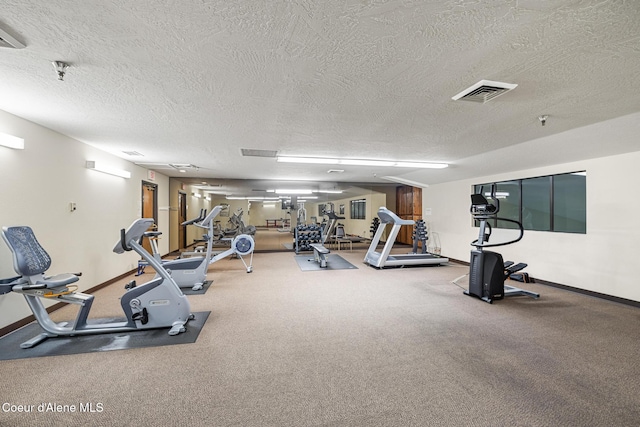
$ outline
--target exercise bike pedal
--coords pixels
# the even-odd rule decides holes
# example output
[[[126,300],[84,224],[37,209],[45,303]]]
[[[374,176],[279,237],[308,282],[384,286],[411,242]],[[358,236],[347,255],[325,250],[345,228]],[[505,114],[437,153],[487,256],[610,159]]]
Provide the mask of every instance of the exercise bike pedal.
[[[124,286],[125,291],[126,290],[129,290],[135,288],[137,285],[135,280],[132,280]]]
[[[142,308],[142,312],[138,312],[134,314],[133,313],[132,320],[136,321],[140,320],[142,324],[142,325],[146,325],[148,322],[149,318],[148,316],[148,312],[146,308]]]
[[[175,324],[174,324],[168,333],[170,336],[177,335],[186,331],[186,326],[185,328],[184,323],[177,323]]]

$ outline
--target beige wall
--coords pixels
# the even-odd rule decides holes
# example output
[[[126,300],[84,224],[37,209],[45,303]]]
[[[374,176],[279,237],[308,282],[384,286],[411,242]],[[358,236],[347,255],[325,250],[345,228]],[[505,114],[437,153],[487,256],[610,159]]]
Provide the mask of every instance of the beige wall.
[[[157,223],[161,232],[168,234],[169,214],[168,177],[157,173],[154,181],[149,179],[147,170],[122,159],[0,110],[0,131],[25,139],[25,150],[15,150],[0,146],[0,168],[2,175],[0,182],[0,198],[2,205],[0,212],[0,226],[28,225],[33,229],[39,241],[52,258],[51,274],[82,271],[83,275],[78,283],[80,290],[88,289],[135,268],[139,257],[132,252],[117,256],[112,250],[119,237],[119,229],[127,227],[142,214],[141,185],[143,180],[158,184],[158,214]],[[17,294],[0,295],[0,328],[32,314],[23,297]],[[109,165],[130,171],[133,175],[129,180],[85,169],[86,160],[101,161]],[[2,242],[0,246],[0,277],[15,277],[9,248]],[[168,239],[161,239],[159,250],[165,254],[168,249]],[[70,213],[69,202],[76,202],[77,210]]]

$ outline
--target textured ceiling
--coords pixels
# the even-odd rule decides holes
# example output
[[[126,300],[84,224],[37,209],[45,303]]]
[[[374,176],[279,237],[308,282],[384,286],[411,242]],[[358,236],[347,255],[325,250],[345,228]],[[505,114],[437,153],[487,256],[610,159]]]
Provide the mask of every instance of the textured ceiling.
[[[134,162],[194,164],[200,168],[183,175],[173,169],[161,170],[169,175],[208,178],[363,182],[382,182],[380,176],[406,176],[428,185],[484,172],[476,165],[489,155],[498,160],[488,173],[508,170],[510,161],[499,161],[502,149],[617,117],[640,114],[640,2],[616,0],[421,1],[343,0],[189,0],[159,1],[98,0],[3,0],[0,4],[0,27],[28,46],[20,51],[0,47],[0,108]],[[341,175],[327,174],[328,166],[277,164],[274,159],[241,156],[240,148],[277,150],[279,154],[450,162],[450,169],[422,171],[396,168],[345,167]],[[450,98],[483,78],[517,84],[517,88],[485,104],[455,101]],[[581,146],[566,144],[552,156],[539,156],[537,166],[639,149],[628,145]],[[58,81],[50,61],[59,60],[72,64],[63,82]],[[537,120],[540,114],[550,115],[545,127]],[[137,151],[145,157],[125,155],[122,151]]]

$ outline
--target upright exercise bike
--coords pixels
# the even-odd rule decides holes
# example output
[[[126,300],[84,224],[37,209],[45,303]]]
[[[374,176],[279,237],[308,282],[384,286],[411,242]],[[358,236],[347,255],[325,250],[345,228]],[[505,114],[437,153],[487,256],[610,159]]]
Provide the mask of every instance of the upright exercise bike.
[[[525,295],[538,299],[540,294],[503,284],[512,272],[513,274],[515,268],[524,268],[527,264],[520,263],[515,266],[506,265],[501,254],[490,251],[485,251],[484,248],[502,246],[516,243],[522,239],[524,232],[522,224],[518,221],[497,216],[500,206],[496,193],[494,184],[491,188],[491,198],[493,203],[489,202],[482,193],[471,195],[471,214],[474,219],[479,221],[479,238],[470,244],[476,248],[471,253],[469,277],[469,289],[464,294],[477,297],[491,304],[495,299],[502,299],[508,296]],[[490,219],[500,220],[516,224],[519,230],[519,236],[515,239],[499,243],[489,243],[491,231]]]
[[[62,274],[47,277],[45,273],[51,265],[51,258],[38,242],[31,228],[26,226],[10,227],[3,227],[2,236],[12,252],[14,269],[20,276],[0,281],[0,294],[15,292],[24,296],[36,319],[44,332],[21,344],[21,348],[30,348],[51,337],[124,332],[156,328],[169,328],[168,335],[176,335],[186,331],[186,323],[194,318],[187,298],[158,260],[145,250],[139,242],[144,232],[153,224],[153,219],[142,219],[135,220],[126,231],[122,228],[120,238],[114,248],[114,252],[119,254],[133,250],[141,256],[158,272],[158,277],[137,287],[133,281],[125,287],[127,290],[120,299],[125,319],[119,322],[102,323],[87,321],[94,299],[93,295],[77,292],[77,286],[72,284],[79,280],[79,274]],[[66,322],[56,323],[50,317],[44,305],[43,300],[74,304],[80,306],[76,319],[70,325]]]

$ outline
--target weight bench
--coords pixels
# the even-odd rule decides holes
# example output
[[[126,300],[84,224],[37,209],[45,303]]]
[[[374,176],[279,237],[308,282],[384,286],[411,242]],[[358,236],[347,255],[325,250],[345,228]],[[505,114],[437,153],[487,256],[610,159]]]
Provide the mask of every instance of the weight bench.
[[[321,268],[327,268],[327,255],[331,252],[326,247],[319,243],[310,244],[314,251],[314,260],[319,263]]]

